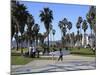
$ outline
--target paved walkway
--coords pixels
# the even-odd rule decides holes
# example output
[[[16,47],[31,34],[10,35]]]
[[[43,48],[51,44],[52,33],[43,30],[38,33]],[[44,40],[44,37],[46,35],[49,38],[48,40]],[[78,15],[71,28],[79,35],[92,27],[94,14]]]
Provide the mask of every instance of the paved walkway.
[[[25,65],[21,65],[17,66],[16,65],[12,65],[12,74],[16,74],[29,73],[40,73],[51,72],[66,71],[71,71],[80,70],[84,70],[95,69],[96,67],[95,63],[96,65],[95,58],[93,57],[87,57],[72,55],[67,55],[63,57],[65,59],[61,62],[62,61],[52,60],[36,60],[29,63]],[[47,55],[46,57],[48,57]]]

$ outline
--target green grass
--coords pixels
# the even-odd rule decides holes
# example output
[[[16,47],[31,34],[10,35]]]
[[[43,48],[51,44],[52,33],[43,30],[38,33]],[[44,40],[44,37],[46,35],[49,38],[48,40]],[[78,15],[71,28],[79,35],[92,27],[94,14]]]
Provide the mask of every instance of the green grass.
[[[52,57],[46,57],[34,58],[26,57],[17,55],[13,55],[12,57],[11,55],[11,64],[14,65],[24,65],[32,61],[37,60],[52,60]],[[54,57],[53,60],[56,60],[58,58]]]
[[[75,48],[71,48],[70,50],[71,54],[80,55],[84,56],[88,56],[95,57],[96,56],[94,52],[89,48],[79,48],[81,49]]]
[[[33,60],[32,58],[28,58],[21,56],[11,56],[11,64],[14,65],[24,65],[28,63]]]
[[[12,51],[10,52],[21,52],[21,48],[17,49],[19,50],[17,51],[16,48],[10,50]],[[28,51],[28,48],[24,48],[23,51]]]

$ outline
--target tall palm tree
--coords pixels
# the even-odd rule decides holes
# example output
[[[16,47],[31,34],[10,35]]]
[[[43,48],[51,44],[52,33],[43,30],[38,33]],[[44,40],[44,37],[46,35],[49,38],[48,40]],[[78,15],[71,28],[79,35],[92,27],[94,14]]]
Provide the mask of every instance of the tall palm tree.
[[[80,34],[81,28],[81,24],[83,20],[81,16],[79,16],[78,19],[76,26],[77,30],[78,28],[77,35],[77,41],[79,47],[80,45],[81,40],[80,42],[80,36],[81,32]]]
[[[54,28],[52,31],[53,37],[53,41],[55,41],[54,38],[54,34],[55,36],[56,30]]]
[[[72,27],[72,22],[69,21],[68,23],[68,27],[67,27],[69,30],[69,32]]]
[[[66,27],[63,27],[62,29],[63,35],[62,39],[63,47],[64,47],[66,43],[66,39],[65,38],[67,30]]]
[[[15,17],[11,19],[15,19],[14,18],[18,21],[19,25],[16,27],[20,27],[18,28],[21,34],[24,32],[24,28],[26,23],[27,23],[27,15],[29,14],[25,5],[23,4],[21,4],[18,2],[17,1],[14,7],[12,7],[12,11],[11,12],[12,16],[13,16]]]
[[[88,23],[89,23],[91,31],[91,35],[93,30],[95,33],[96,31],[96,7],[95,6],[91,6],[88,13],[87,12],[86,18]]]
[[[73,35],[74,34],[70,33],[70,47],[74,46],[73,45]]]
[[[40,29],[39,25],[37,24],[35,24],[33,28],[33,32],[35,32],[35,37],[36,43],[35,43],[37,47],[38,45],[38,33]]]
[[[41,12],[39,16],[40,16],[41,20],[41,22],[43,22],[46,30],[48,33],[49,34],[49,28],[52,22],[53,18],[53,14],[52,10],[51,10],[48,8],[43,8],[45,9],[41,10]],[[48,54],[49,52],[49,35],[48,36]]]
[[[93,47],[93,45],[96,46],[96,43],[93,43],[96,41],[96,37],[93,36],[96,36],[96,6],[91,6],[86,16],[87,21],[89,24],[91,31],[91,47]],[[93,33],[94,33],[94,34],[93,35]],[[94,38],[93,39],[93,37],[94,37]],[[93,40],[94,40],[94,41],[93,42]]]
[[[84,20],[82,26],[83,31],[84,29],[84,46],[86,43],[86,36],[85,38],[86,31],[88,27],[87,22],[88,21]]]
[[[73,31],[71,35],[72,47],[76,44],[74,42],[75,40],[75,35]]]
[[[18,44],[19,38],[18,39],[18,34],[17,32],[14,36],[16,42],[16,46],[17,46],[16,48],[17,52],[19,47],[18,46],[19,42]]]
[[[66,31],[67,33],[68,22],[66,18],[64,18],[61,22],[60,20],[58,25],[61,31],[61,37],[63,45],[64,46],[66,42],[65,39]]]
[[[19,22],[18,21],[14,15],[15,13],[16,15],[15,11],[16,11],[17,4],[16,6],[16,1],[12,1],[11,4],[11,41],[14,36],[16,42],[17,48],[16,49],[18,52],[18,47],[19,49],[18,44],[18,34],[19,29],[18,25],[19,27]]]
[[[62,21],[59,21],[58,26],[60,28],[61,32],[61,39],[62,37],[62,30],[63,26]]]
[[[32,36],[33,33],[32,28],[34,25],[34,19],[32,15],[28,15],[27,22],[27,30],[28,42],[28,48],[29,48],[31,44]]]
[[[67,27],[69,31],[69,36],[70,34],[71,36],[70,31],[72,27],[72,22],[69,21],[68,23],[68,27]],[[69,38],[70,42],[69,42],[71,46],[71,37]]]
[[[14,13],[16,9],[16,1],[11,1],[11,39],[12,39],[16,31],[15,29],[16,28],[14,27],[19,25],[17,20],[16,19],[14,15]]]
[[[52,42],[52,33],[53,25],[50,25],[49,30],[50,34],[49,32],[50,41]],[[51,46],[52,46],[52,45],[51,44]]]
[[[78,19],[76,26],[79,32],[80,35],[80,33],[79,29],[81,29],[81,24],[83,20],[82,17],[79,16]]]
[[[41,47],[44,42],[44,37],[42,33],[38,33],[39,43],[39,44]]]
[[[13,37],[14,34],[20,32],[21,34],[22,35],[24,31],[25,23],[26,25],[27,15],[29,14],[27,10],[25,9],[27,9],[25,5],[24,7],[24,5],[19,3],[20,2],[14,1],[12,1],[11,4],[11,36]],[[18,35],[17,34],[17,36],[18,36]],[[18,49],[18,48],[17,47],[17,49]],[[22,51],[21,50],[21,52],[22,52]]]

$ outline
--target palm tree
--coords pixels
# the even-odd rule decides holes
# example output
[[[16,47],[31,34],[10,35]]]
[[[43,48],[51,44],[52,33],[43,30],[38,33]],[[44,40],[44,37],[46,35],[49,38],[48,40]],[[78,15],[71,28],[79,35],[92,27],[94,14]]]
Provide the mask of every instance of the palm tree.
[[[79,32],[80,35],[80,33],[79,29],[81,29],[81,24],[83,20],[82,21],[82,17],[79,16],[78,19],[76,26]]]
[[[72,22],[69,21],[68,24],[67,28],[69,29],[69,36],[70,34],[70,30],[72,27]],[[70,45],[71,45],[70,41],[71,43],[71,37],[69,38],[70,42],[69,41]]]
[[[84,46],[86,43],[86,36],[85,38],[86,31],[88,27],[87,22],[88,21],[84,20],[82,26],[83,31],[84,29]]]
[[[70,35],[70,42],[72,48],[74,45],[74,33],[73,31]]]
[[[72,27],[72,22],[69,21],[68,23],[68,27],[67,27],[69,30],[70,31],[70,30]],[[69,32],[69,33],[70,33],[70,32]]]
[[[19,37],[18,39],[18,34],[17,32],[14,36],[15,40],[16,40],[16,44],[17,48],[16,47],[17,52],[19,47],[18,46]]]
[[[93,43],[96,41],[96,37],[93,36],[96,36],[96,6],[91,6],[86,16],[87,21],[89,24],[91,31],[91,47],[93,47],[93,45],[96,46],[96,43]],[[94,35],[93,33],[94,31]],[[94,38],[93,39],[93,37],[94,37]],[[93,40],[94,40],[94,41],[93,42]]]
[[[96,7],[95,6],[91,6],[88,13],[87,12],[86,18],[88,23],[89,23],[91,31],[91,35],[92,33],[92,29],[95,33],[96,31]]]
[[[37,24],[35,24],[33,28],[33,32],[35,33],[35,38],[36,42],[35,45],[38,46],[38,33],[40,29],[39,25]]]
[[[80,45],[80,41],[81,43],[80,38],[80,34],[81,28],[81,24],[83,20],[81,16],[79,16],[78,19],[76,26],[78,30],[77,33],[77,41],[79,47]]]
[[[62,21],[59,21],[58,26],[60,28],[61,32],[61,39],[62,37],[62,30],[63,26]]]
[[[64,18],[61,22],[60,20],[58,25],[61,30],[61,35],[63,46],[64,46],[66,42],[65,39],[66,31],[67,33],[68,22],[66,18]],[[63,35],[62,36],[62,34],[63,34]]]
[[[38,33],[39,43],[39,44],[41,47],[44,42],[44,37],[42,33]]]
[[[30,47],[32,39],[32,35],[33,33],[32,28],[34,25],[34,19],[32,15],[28,15],[27,22],[27,30],[28,42],[28,49]]]
[[[11,39],[12,39],[16,31],[15,28],[15,26],[18,26],[18,22],[14,16],[14,14],[16,7],[16,1],[12,1],[11,4]]]
[[[24,32],[24,28],[26,23],[27,23],[27,15],[29,15],[29,14],[25,5],[23,4],[21,4],[18,2],[17,1],[14,7],[12,7],[12,11],[11,12],[13,13],[11,13],[13,17],[12,19],[14,19],[14,18],[18,21],[19,25],[16,27],[20,27],[18,28],[21,34]]]
[[[53,40],[54,42],[54,37],[56,30],[54,28],[52,31],[53,36]]]
[[[40,16],[41,20],[41,22],[43,22],[46,30],[48,33],[48,54],[49,52],[49,28],[51,24],[53,19],[53,15],[52,10],[51,10],[48,8],[43,8],[45,9],[41,10],[41,12],[39,16]]]
[[[50,40],[52,43],[52,33],[53,25],[50,25],[49,30],[50,34],[49,32],[50,36],[49,34]],[[52,47],[52,44],[51,45]]]
[[[24,5],[19,3],[19,2],[16,1],[12,1],[11,4],[11,36],[12,38],[15,33],[17,34],[19,32],[21,33],[21,36],[23,34],[25,25],[26,23],[28,13],[29,14],[27,10],[25,9],[27,9],[25,5],[24,7]],[[17,36],[19,35],[15,35]],[[17,49],[18,49],[18,48],[17,47]],[[21,50],[21,52],[22,52],[22,51]]]
[[[67,30],[66,27],[63,27],[62,30],[63,34],[62,41],[63,47],[64,47],[66,43],[66,39],[65,38]]]

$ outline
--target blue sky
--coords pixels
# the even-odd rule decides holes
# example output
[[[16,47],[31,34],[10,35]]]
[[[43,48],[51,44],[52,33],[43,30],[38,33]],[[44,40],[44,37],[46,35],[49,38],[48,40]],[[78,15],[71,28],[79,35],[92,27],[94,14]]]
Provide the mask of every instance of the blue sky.
[[[61,36],[61,34],[60,30],[58,26],[58,22],[64,18],[67,18],[69,22],[70,20],[72,23],[72,28],[70,32],[75,32],[76,33],[77,32],[76,25],[77,20],[79,16],[82,16],[83,19],[86,19],[86,14],[88,11],[90,6],[86,5],[80,5],[66,4],[61,4],[47,3],[43,3],[33,2],[21,1],[23,2],[19,2],[23,4],[27,7],[27,9],[29,12],[30,13],[34,16],[35,22],[36,24],[37,22],[40,26],[40,32],[42,32],[42,33],[46,31],[44,27],[44,25],[40,20],[39,13],[40,15],[40,10],[43,10],[44,7],[48,7],[53,11],[53,15],[54,19],[52,22],[53,27],[56,31],[55,38],[55,40],[60,40]],[[88,25],[88,30],[85,32],[90,33],[90,29]],[[83,30],[81,30],[82,32],[83,34]]]

